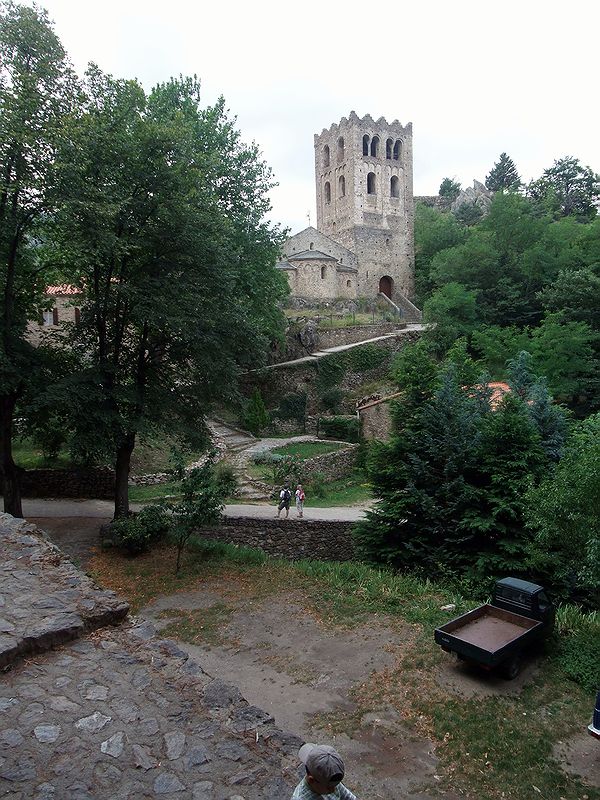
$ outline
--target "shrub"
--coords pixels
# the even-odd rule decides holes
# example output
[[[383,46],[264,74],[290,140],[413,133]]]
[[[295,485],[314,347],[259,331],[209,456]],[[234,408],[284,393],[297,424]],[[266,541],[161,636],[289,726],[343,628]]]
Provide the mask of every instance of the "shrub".
[[[111,532],[115,535],[118,546],[123,547],[130,555],[137,555],[150,549],[152,545],[167,533],[169,526],[169,520],[168,515],[162,507],[146,507],[139,512],[128,517],[115,520],[110,524]]]
[[[278,408],[272,415],[284,420],[297,420],[303,427],[305,422],[307,396],[305,392],[288,393],[282,397]]]
[[[362,373],[379,367],[391,358],[389,351],[374,344],[369,344],[350,349],[345,354],[345,359],[348,369],[354,372]]]
[[[246,408],[243,420],[244,425],[246,429],[256,436],[259,436],[262,430],[268,426],[269,422],[269,416],[259,388],[255,388]]]
[[[334,413],[338,411],[341,403],[344,397],[344,392],[338,388],[332,388],[322,394],[321,399],[322,404],[325,409]]]
[[[359,420],[353,416],[335,416],[331,417],[319,418],[319,430],[322,435],[329,438],[356,443],[359,439]]]
[[[317,498],[321,499],[325,497],[327,493],[326,488],[326,476],[320,472],[313,472],[308,479],[305,480],[305,488],[308,495]]]

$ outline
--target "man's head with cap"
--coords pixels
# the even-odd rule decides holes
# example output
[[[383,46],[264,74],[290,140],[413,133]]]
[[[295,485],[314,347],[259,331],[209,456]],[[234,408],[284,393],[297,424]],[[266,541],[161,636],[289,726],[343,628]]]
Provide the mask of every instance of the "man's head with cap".
[[[318,794],[327,794],[333,791],[342,780],[345,772],[344,763],[341,757],[334,748],[326,745],[318,745],[307,743],[300,748],[298,755],[301,761],[306,765],[307,779],[313,791]]]

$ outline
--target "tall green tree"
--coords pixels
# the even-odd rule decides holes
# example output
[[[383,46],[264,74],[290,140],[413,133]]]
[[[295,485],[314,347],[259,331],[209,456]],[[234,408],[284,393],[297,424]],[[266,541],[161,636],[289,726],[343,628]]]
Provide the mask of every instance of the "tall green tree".
[[[517,170],[516,166],[511,158],[505,153],[501,153],[499,159],[494,165],[490,172],[486,177],[485,182],[486,187],[492,191],[516,191],[521,187],[522,182]]]
[[[281,233],[263,221],[271,175],[254,148],[243,145],[220,100],[213,108],[201,109],[199,85],[195,79],[174,80],[159,86],[147,97],[137,82],[112,79],[92,66],[86,77],[86,112],[73,120],[69,142],[60,153],[63,202],[54,220],[53,235],[58,244],[56,253],[86,293],[80,325],[73,327],[70,345],[81,355],[81,370],[62,385],[77,443],[83,457],[110,456],[116,472],[115,518],[128,514],[128,474],[132,453],[138,438],[168,432],[192,443],[202,443],[205,416],[214,400],[233,397],[241,370],[261,363],[277,325],[276,302],[285,289],[274,267]]]
[[[600,176],[589,167],[583,166],[577,158],[567,156],[555,161],[552,167],[546,169],[541,177],[529,185],[528,194],[542,207],[557,216],[574,216],[583,220],[593,219],[597,213],[597,202],[600,197]]]
[[[566,453],[554,472],[546,477],[538,487],[532,487],[527,496],[527,520],[536,533],[536,550],[534,563],[539,571],[552,576],[553,580],[570,590],[577,589],[595,593],[597,598],[600,591],[600,415],[596,414],[578,425],[569,441]]]
[[[12,447],[15,407],[25,390],[28,377],[36,370],[37,354],[25,337],[27,320],[36,316],[41,303],[46,275],[38,257],[37,228],[41,220],[52,212],[57,200],[54,174],[55,154],[61,135],[65,116],[75,96],[74,80],[64,51],[44,11],[8,2],[0,5],[0,438],[4,509],[15,516],[22,516],[18,469],[13,461]]]
[[[451,201],[455,200],[458,196],[461,190],[461,184],[453,179],[447,177],[443,179],[438,191],[439,197],[443,197]]]

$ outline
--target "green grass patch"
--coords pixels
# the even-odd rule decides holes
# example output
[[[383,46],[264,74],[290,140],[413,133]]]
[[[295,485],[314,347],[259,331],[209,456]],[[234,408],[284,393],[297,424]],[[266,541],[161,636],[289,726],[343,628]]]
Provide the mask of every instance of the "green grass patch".
[[[167,609],[160,613],[160,617],[174,620],[161,629],[161,635],[170,638],[175,638],[193,644],[205,644],[219,645],[223,644],[227,638],[224,631],[231,619],[234,609],[222,603],[217,603],[209,607],[191,610],[175,609]]]
[[[344,444],[335,442],[299,442],[292,443],[275,448],[269,451],[272,454],[285,456],[290,455],[295,456],[302,460],[326,453],[338,451]]]
[[[15,439],[13,443],[13,459],[18,466],[24,469],[61,469],[74,467],[70,455],[66,449],[61,449],[56,458],[51,460],[46,458],[40,447],[37,447],[30,438],[25,437],[21,439]]]
[[[175,481],[146,486],[140,485],[131,485],[129,488],[129,498],[131,502],[145,502],[162,499],[166,497],[178,496],[180,489],[180,483]]]
[[[373,499],[372,491],[370,486],[362,476],[352,476],[321,484],[321,490],[324,496],[307,495],[307,510],[311,505],[317,507],[326,507],[349,506],[367,503]]]

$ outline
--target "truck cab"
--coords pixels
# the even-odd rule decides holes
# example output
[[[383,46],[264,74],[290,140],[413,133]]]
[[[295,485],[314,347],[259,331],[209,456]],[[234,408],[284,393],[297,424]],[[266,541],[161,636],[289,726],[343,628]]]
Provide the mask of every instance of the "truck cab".
[[[497,581],[495,587],[492,605],[541,622],[546,626],[551,628],[554,624],[555,610],[546,593],[544,587],[530,582],[510,577]]]

